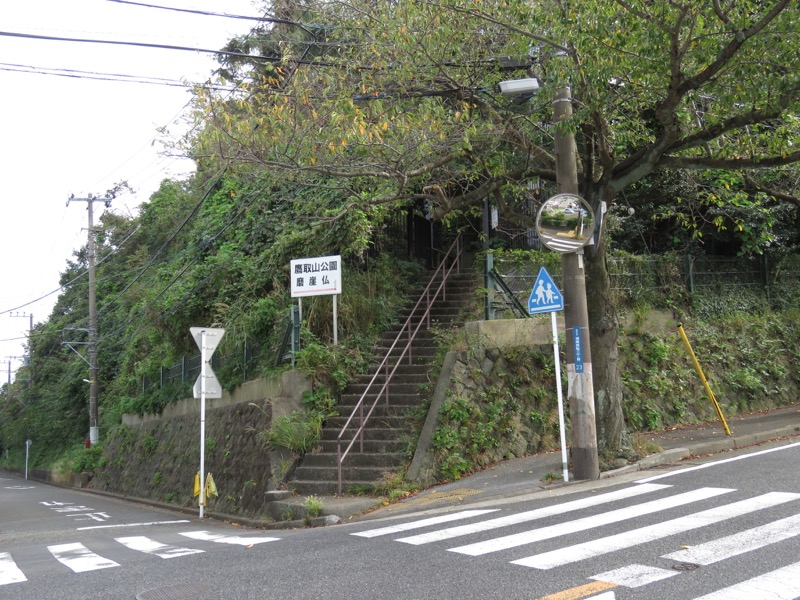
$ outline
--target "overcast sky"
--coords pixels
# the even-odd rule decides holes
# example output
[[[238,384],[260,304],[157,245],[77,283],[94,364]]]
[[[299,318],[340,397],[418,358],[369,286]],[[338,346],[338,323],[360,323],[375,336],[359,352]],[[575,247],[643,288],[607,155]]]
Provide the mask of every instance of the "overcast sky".
[[[166,177],[179,177],[193,171],[193,163],[159,156],[158,127],[174,128],[191,97],[187,88],[106,80],[109,74],[192,82],[205,81],[216,66],[210,54],[129,46],[39,40],[0,35],[0,172],[2,193],[0,224],[0,382],[6,382],[10,360],[12,374],[22,362],[7,357],[22,356],[31,313],[35,324],[47,319],[58,295],[59,276],[73,252],[86,243],[87,214],[85,202],[65,204],[70,195],[102,194],[120,180],[127,180],[137,193],[121,196],[111,209],[132,215]],[[248,33],[255,21],[196,15],[126,4],[109,0],[3,0],[0,4],[0,31],[51,37],[97,39],[220,49],[232,35]],[[262,2],[250,0],[142,0],[146,4],[258,17]],[[95,202],[95,222],[104,208]],[[70,77],[40,73],[55,70]]]

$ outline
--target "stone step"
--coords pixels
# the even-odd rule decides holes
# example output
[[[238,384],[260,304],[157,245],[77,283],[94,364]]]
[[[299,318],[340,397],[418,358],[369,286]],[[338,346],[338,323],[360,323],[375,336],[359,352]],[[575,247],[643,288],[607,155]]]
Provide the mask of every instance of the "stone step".
[[[383,393],[375,406],[377,411],[379,406],[415,406],[424,400],[424,396],[418,393],[408,394],[395,394],[390,391],[388,404]],[[340,416],[346,413],[349,415],[353,410],[362,396],[359,394],[343,394],[340,398],[339,406],[340,412]],[[362,405],[366,412],[375,403],[376,393],[371,393],[366,396]]]
[[[406,433],[405,429],[394,429],[382,427],[376,427],[371,419],[363,431],[363,439],[373,441],[387,441],[400,439],[402,435]],[[342,428],[323,427],[320,439],[323,441],[336,440]],[[343,441],[347,444],[353,439],[354,430],[348,430],[343,437]]]
[[[419,393],[419,387],[418,383],[398,381],[393,378],[389,383],[387,387],[390,396],[397,394],[404,395],[411,395]],[[346,392],[349,395],[355,395],[359,397],[367,390],[369,383],[351,383],[347,385]],[[373,383],[370,389],[373,393],[373,396],[381,390],[384,385],[384,381]]]
[[[427,376],[430,369],[429,365],[421,364],[413,364],[409,365],[406,361],[402,361],[394,372],[394,377],[405,376],[417,376],[422,375]],[[375,362],[368,367],[368,372],[357,376],[359,381],[363,378],[369,381],[372,377],[380,365],[378,362]],[[381,368],[381,375],[378,376],[382,378],[385,371],[385,366]],[[395,368],[393,363],[388,366],[390,372]]]
[[[425,384],[429,382],[428,369],[422,368],[416,373],[411,373],[401,372],[400,367],[405,365],[400,364],[391,379],[390,388],[395,384],[408,384],[417,386]],[[350,385],[367,385],[371,383],[373,387],[377,386],[378,388],[382,387],[386,379],[386,375],[380,374],[374,377],[365,375],[357,376],[346,389],[345,393],[348,393]],[[388,366],[390,375],[396,365],[390,363]],[[423,365],[413,365],[420,367]]]
[[[355,467],[350,465],[350,456],[348,456],[342,470],[343,481],[380,481],[386,473],[401,465],[401,460],[394,465],[387,465]],[[329,466],[306,466],[301,464],[296,470],[295,474],[296,480],[313,481],[329,481],[334,483],[338,481],[338,471],[335,462]]]
[[[393,429],[404,428],[407,424],[408,418],[404,416],[395,416],[387,415],[383,416],[377,415],[373,415],[368,422],[372,427],[377,427]],[[327,419],[325,423],[325,429],[329,428],[341,431],[350,415],[346,416],[335,416]],[[357,429],[360,424],[355,417],[348,428]]]
[[[311,495],[322,496],[331,496],[337,494],[337,478],[326,482],[295,479],[289,482],[289,487],[296,493],[305,496]],[[375,485],[375,481],[355,481],[344,482],[343,489],[343,493],[349,493],[353,490],[360,490],[369,489]]]
[[[399,440],[376,440],[364,439],[363,444],[364,452],[369,453],[402,453],[406,450],[407,443]],[[337,441],[335,440],[321,440],[317,445],[321,452],[337,454]],[[360,453],[361,444],[357,441],[350,452],[359,451]],[[349,445],[350,439],[343,442],[343,451]]]
[[[355,445],[345,458],[344,468],[379,468],[388,469],[401,465],[405,458],[405,455],[401,453],[372,453],[366,452],[362,453],[356,450],[359,448]],[[320,453],[306,453],[298,470],[309,468],[326,468],[335,467],[338,459],[336,453]]]

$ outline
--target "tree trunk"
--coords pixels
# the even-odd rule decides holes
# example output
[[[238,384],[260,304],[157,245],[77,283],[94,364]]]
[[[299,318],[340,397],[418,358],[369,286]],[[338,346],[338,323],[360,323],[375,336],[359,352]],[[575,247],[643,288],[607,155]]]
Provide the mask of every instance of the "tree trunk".
[[[624,419],[618,343],[619,327],[619,320],[612,296],[610,276],[607,269],[605,236],[603,235],[598,248],[591,246],[586,248],[587,299],[588,305],[595,399],[596,420],[599,448],[602,456],[607,460],[630,455],[632,450]]]

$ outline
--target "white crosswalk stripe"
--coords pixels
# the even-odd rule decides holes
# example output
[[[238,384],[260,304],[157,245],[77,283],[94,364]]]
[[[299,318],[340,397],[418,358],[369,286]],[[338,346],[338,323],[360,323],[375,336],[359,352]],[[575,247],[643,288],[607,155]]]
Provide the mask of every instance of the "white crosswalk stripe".
[[[0,552],[0,585],[3,585],[27,581],[27,579],[21,570],[19,569],[9,552]]]
[[[50,553],[55,559],[75,573],[80,573],[122,566],[113,560],[101,556],[93,552],[82,543],[77,542],[46,546]],[[166,559],[204,553],[203,549],[187,548],[165,544],[144,536],[115,537],[114,540],[129,549]],[[281,538],[263,535],[229,535],[204,531],[176,532],[192,540],[249,547],[268,542],[277,541]],[[0,586],[28,581],[27,577],[10,552],[0,552]]]
[[[633,564],[625,567],[590,577],[593,580],[616,584],[616,585],[631,588],[636,588],[679,575],[679,571],[658,568],[645,565]]]
[[[377,529],[354,533],[351,535],[369,538],[392,534],[430,526],[478,516],[497,511],[496,510],[475,510],[463,511],[447,515],[437,517],[433,517],[417,521],[405,523],[393,526],[389,526]]]
[[[615,535],[609,536],[512,561],[511,563],[538,569],[548,569],[569,564],[645,543],[724,521],[732,518],[779,505],[800,498],[800,494],[776,492],[771,492],[761,496],[733,503]]]
[[[555,524],[505,535],[495,536],[462,546],[445,548],[448,552],[477,556],[536,544],[546,540],[565,539],[564,545],[555,549],[508,561],[512,564],[543,570],[570,565],[581,561],[632,548],[650,542],[717,524],[800,500],[800,493],[771,492],[702,510],[641,527],[635,527],[616,534],[591,538],[587,541],[570,544],[567,536],[681,507],[692,507],[695,503],[724,496],[737,491],[729,488],[700,488]],[[670,486],[644,487],[636,486],[530,510],[438,528],[449,521],[481,516],[464,511],[442,517],[425,518],[351,534],[368,539],[423,528],[434,529],[404,537],[395,537],[394,541],[414,545],[428,544],[498,530],[576,511],[597,507],[632,498],[640,499],[648,493],[666,491]],[[682,550],[665,554],[659,558],[699,565],[708,565],[750,553],[787,540],[800,538],[800,513],[729,535],[708,540]],[[800,562],[720,590],[696,600],[748,600],[767,597],[779,600],[800,599]],[[629,564],[596,575],[588,579],[623,588],[639,588],[681,576],[681,571],[648,564]],[[611,590],[593,599],[617,597]],[[708,528],[708,537],[713,538],[715,529]]]
[[[179,547],[161,543],[144,536],[128,536],[114,539],[127,547],[141,552],[158,556],[165,559],[174,558],[194,554],[199,554],[204,552],[204,550]]]
[[[281,538],[261,536],[231,536],[220,534],[214,534],[207,531],[198,531],[194,532],[181,532],[180,535],[197,540],[236,545],[249,546],[273,541],[277,541]]]
[[[397,541],[417,545],[449,539],[470,534],[523,523],[563,514],[612,502],[664,489],[671,486],[648,484],[632,487],[608,493],[567,502],[472,524],[449,528],[425,534],[398,539]],[[367,532],[353,535],[369,536]]]
[[[665,558],[702,565],[709,565],[800,535],[800,515],[795,515],[790,517],[778,520],[762,526],[754,528],[689,548],[664,555]]]
[[[604,513],[539,529],[493,539],[488,541],[450,549],[450,551],[473,556],[477,556],[555,538],[605,525],[611,524],[685,505],[735,491],[727,488],[703,488],[696,490],[645,503],[631,507],[627,507]]]
[[[771,600],[794,600],[800,596],[800,562],[799,562],[753,578],[749,580],[711,593],[694,600],[752,600],[758,598],[767,598]]]
[[[48,546],[48,549],[58,561],[77,573],[90,571],[107,568],[118,567],[119,564],[111,560],[102,557],[92,552],[81,543],[64,544]]]

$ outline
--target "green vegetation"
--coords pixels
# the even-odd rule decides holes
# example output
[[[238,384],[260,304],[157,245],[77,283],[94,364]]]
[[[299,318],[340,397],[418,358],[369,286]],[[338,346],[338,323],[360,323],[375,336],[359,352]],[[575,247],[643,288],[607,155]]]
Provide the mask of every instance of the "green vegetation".
[[[696,383],[673,338],[647,329],[651,309],[667,309],[687,324],[724,402],[737,412],[792,398],[797,357],[795,311],[800,302],[800,287],[781,276],[798,271],[797,150],[799,99],[791,73],[796,73],[796,12],[791,4],[743,0],[722,11],[714,3],[634,7],[596,0],[538,3],[527,0],[466,0],[463,4],[347,1],[286,3],[280,23],[261,23],[247,39],[231,40],[214,85],[194,88],[193,132],[174,146],[197,160],[197,174],[182,181],[168,180],[132,215],[105,210],[96,227],[101,439],[104,445],[147,454],[164,452],[155,434],[138,447],[121,423],[123,413],[156,413],[190,394],[198,370],[190,326],[225,327],[226,335],[215,354],[215,370],[224,390],[281,368],[290,307],[289,262],[298,257],[341,255],[347,282],[339,299],[339,345],[334,348],[331,297],[305,298],[298,368],[315,379],[303,414],[273,424],[264,441],[308,449],[346,381],[365,368],[375,336],[395,318],[422,266],[408,259],[409,223],[416,218],[441,241],[458,231],[479,231],[483,202],[490,202],[510,224],[530,229],[529,211],[549,192],[555,177],[554,134],[576,134],[581,191],[596,211],[607,204],[606,233],[585,257],[594,348],[626,346],[626,360],[595,363],[595,391],[610,405],[623,408],[631,428],[654,428],[705,415],[694,393]],[[30,333],[29,363],[0,395],[0,443],[3,465],[20,467],[24,441],[32,438],[31,466],[82,468],[81,444],[87,431],[86,363],[61,342],[86,343],[88,253],[84,247],[67,261],[59,283],[63,289],[51,314]],[[465,376],[486,384],[482,397],[466,398],[458,391],[449,399],[437,443],[451,477],[479,467],[524,431],[536,436],[533,448],[549,447],[552,440],[552,404],[536,396],[534,376],[508,368],[483,376],[478,365]],[[766,280],[727,289],[722,280],[694,289],[681,277],[681,260],[709,255],[760,255],[768,264]],[[533,71],[541,81],[540,94],[512,102],[494,92],[499,81]],[[552,127],[552,99],[568,82],[575,96],[574,115]],[[621,334],[616,311],[631,319],[637,335]],[[612,288],[610,281],[636,270],[644,277]],[[521,64],[499,69],[498,56]],[[559,259],[550,252],[540,263],[555,266]],[[86,464],[102,464],[99,447]],[[235,85],[248,93],[219,92]]]
[[[321,499],[317,497],[312,495],[305,498],[304,502],[304,506],[306,510],[308,517],[315,518],[321,515],[324,508],[324,505]]]

